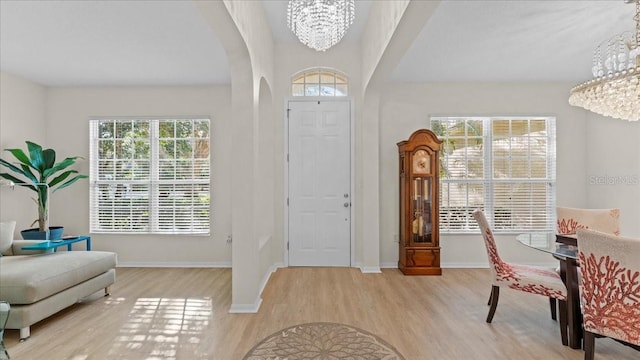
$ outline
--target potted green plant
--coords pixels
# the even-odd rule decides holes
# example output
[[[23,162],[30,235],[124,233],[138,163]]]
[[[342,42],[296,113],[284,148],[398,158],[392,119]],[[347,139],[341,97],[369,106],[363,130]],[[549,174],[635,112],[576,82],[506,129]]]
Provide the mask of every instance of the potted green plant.
[[[31,225],[38,223],[38,228],[30,229],[22,231],[23,238],[59,239],[62,235],[62,228],[57,226],[54,232],[54,227],[49,228],[49,195],[56,191],[67,187],[81,179],[88,178],[87,175],[78,174],[78,170],[70,169],[80,157],[67,157],[63,161],[56,163],[56,152],[52,149],[43,149],[41,145],[26,140],[28,154],[21,149],[4,149],[13,155],[17,162],[12,163],[4,159],[0,159],[0,164],[22,177],[17,177],[9,173],[0,173],[2,178],[12,181],[15,185],[25,187],[37,193],[35,200],[38,208],[38,218]],[[36,231],[37,235],[28,235]]]

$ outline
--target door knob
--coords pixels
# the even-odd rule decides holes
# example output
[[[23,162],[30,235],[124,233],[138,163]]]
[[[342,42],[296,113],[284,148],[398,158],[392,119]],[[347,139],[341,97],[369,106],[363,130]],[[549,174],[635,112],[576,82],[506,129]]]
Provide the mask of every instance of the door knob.
[[[345,202],[344,205],[345,208],[349,207],[350,203],[349,202]]]

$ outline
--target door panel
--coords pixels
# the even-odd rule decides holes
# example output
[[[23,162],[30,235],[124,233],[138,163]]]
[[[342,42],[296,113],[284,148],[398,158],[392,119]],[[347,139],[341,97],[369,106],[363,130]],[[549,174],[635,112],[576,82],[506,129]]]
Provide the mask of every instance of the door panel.
[[[289,262],[290,266],[350,266],[351,227],[350,210],[350,162],[350,103],[346,101],[321,101],[293,102],[289,103]]]

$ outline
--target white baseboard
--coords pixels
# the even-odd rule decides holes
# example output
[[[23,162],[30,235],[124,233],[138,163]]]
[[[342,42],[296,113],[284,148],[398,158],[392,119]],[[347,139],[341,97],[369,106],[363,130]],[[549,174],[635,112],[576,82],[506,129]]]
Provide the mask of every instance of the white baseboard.
[[[448,268],[453,269],[457,268],[466,269],[471,269],[475,268],[482,269],[486,269],[490,266],[486,263],[444,263],[440,265],[443,268]],[[522,263],[522,265],[527,265],[543,267],[548,268],[553,268],[558,266],[558,263]]]
[[[118,261],[117,267],[142,267],[175,268],[231,268],[232,266],[231,262],[126,262],[122,262]]]
[[[280,263],[274,263],[268,270],[264,275],[260,285],[258,298],[254,304],[232,304],[229,310],[229,313],[257,313],[261,305],[262,301],[261,295],[269,280],[272,273],[273,273],[279,268],[284,267],[284,264]]]
[[[440,268],[453,268],[451,269],[458,268],[465,268],[463,269],[471,268],[469,269],[476,268],[487,268],[489,267],[487,263],[442,263]]]
[[[361,266],[359,267],[362,273],[380,273],[382,272],[379,266]]]
[[[365,266],[360,262],[356,262],[358,263],[354,263],[351,267],[354,268],[358,268],[360,269],[362,273],[381,273],[381,270],[379,266]]]
[[[258,312],[262,302],[262,300],[259,296],[258,298],[254,304],[232,304],[229,310],[229,313],[256,313]]]
[[[259,295],[261,295],[269,280],[272,273],[273,274],[278,268],[282,268],[285,267],[283,263],[274,263],[268,270],[264,275],[260,285]]]
[[[488,266],[485,262],[484,264],[480,263],[443,263],[442,265],[441,263],[441,268],[488,268]],[[397,269],[398,267],[397,261],[392,263],[383,263],[381,264],[381,268],[388,268]]]

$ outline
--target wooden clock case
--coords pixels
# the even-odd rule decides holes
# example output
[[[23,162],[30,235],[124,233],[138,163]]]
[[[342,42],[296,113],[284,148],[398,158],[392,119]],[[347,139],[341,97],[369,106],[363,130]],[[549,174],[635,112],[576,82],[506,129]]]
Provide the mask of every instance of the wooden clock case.
[[[439,154],[442,142],[433,132],[427,129],[416,130],[407,140],[398,143],[399,157],[399,257],[398,268],[406,275],[441,275],[440,258],[439,227]]]

